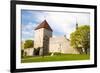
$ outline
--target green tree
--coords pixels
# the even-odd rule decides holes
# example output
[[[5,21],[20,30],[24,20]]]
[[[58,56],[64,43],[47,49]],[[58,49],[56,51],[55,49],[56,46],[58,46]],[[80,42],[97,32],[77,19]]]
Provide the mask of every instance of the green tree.
[[[33,46],[33,41],[31,40],[26,40],[24,44],[24,48],[27,49],[28,48],[32,48]]]
[[[81,48],[82,49],[83,48],[85,53],[87,54],[87,53],[90,48],[90,26],[89,25],[86,25],[78,27],[78,29],[72,33],[71,33],[70,37],[71,41],[71,46],[72,46],[77,49],[79,50]]]
[[[24,43],[25,42],[21,41],[21,49],[24,49]]]

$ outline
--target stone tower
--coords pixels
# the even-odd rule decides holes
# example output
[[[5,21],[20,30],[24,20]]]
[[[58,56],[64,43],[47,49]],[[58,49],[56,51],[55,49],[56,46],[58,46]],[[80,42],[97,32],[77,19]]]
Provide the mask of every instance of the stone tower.
[[[52,30],[50,26],[49,25],[45,19],[43,22],[38,25],[35,29],[35,33],[34,44],[34,48],[39,49],[37,48],[41,48],[39,50],[39,55],[44,55],[48,54],[49,50],[49,38],[52,37]]]

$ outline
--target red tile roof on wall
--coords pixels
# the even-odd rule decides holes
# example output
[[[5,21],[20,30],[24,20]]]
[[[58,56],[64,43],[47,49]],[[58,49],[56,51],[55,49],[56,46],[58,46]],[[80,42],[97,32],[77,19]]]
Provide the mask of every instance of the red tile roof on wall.
[[[45,19],[43,22],[38,25],[35,29],[36,30],[42,28],[49,29],[47,30],[53,31]]]

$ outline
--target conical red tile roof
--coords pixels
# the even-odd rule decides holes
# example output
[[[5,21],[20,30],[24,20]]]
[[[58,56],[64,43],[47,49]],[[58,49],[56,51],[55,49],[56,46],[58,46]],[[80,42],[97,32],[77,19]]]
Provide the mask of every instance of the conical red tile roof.
[[[42,28],[48,29],[48,30],[52,31],[51,27],[49,25],[45,19],[43,22],[38,25],[35,29],[36,30]]]

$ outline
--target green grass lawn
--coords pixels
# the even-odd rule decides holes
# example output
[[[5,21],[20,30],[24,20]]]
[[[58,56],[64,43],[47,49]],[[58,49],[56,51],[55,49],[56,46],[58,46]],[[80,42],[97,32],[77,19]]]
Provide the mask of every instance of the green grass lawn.
[[[41,57],[43,56],[37,56],[33,57],[31,56],[23,57],[21,60],[22,63],[26,63],[35,62],[47,62],[51,61],[49,62],[54,61],[67,61],[80,60],[89,60],[90,59],[90,55],[88,54],[64,54],[60,55],[56,55],[52,56],[47,56]]]

